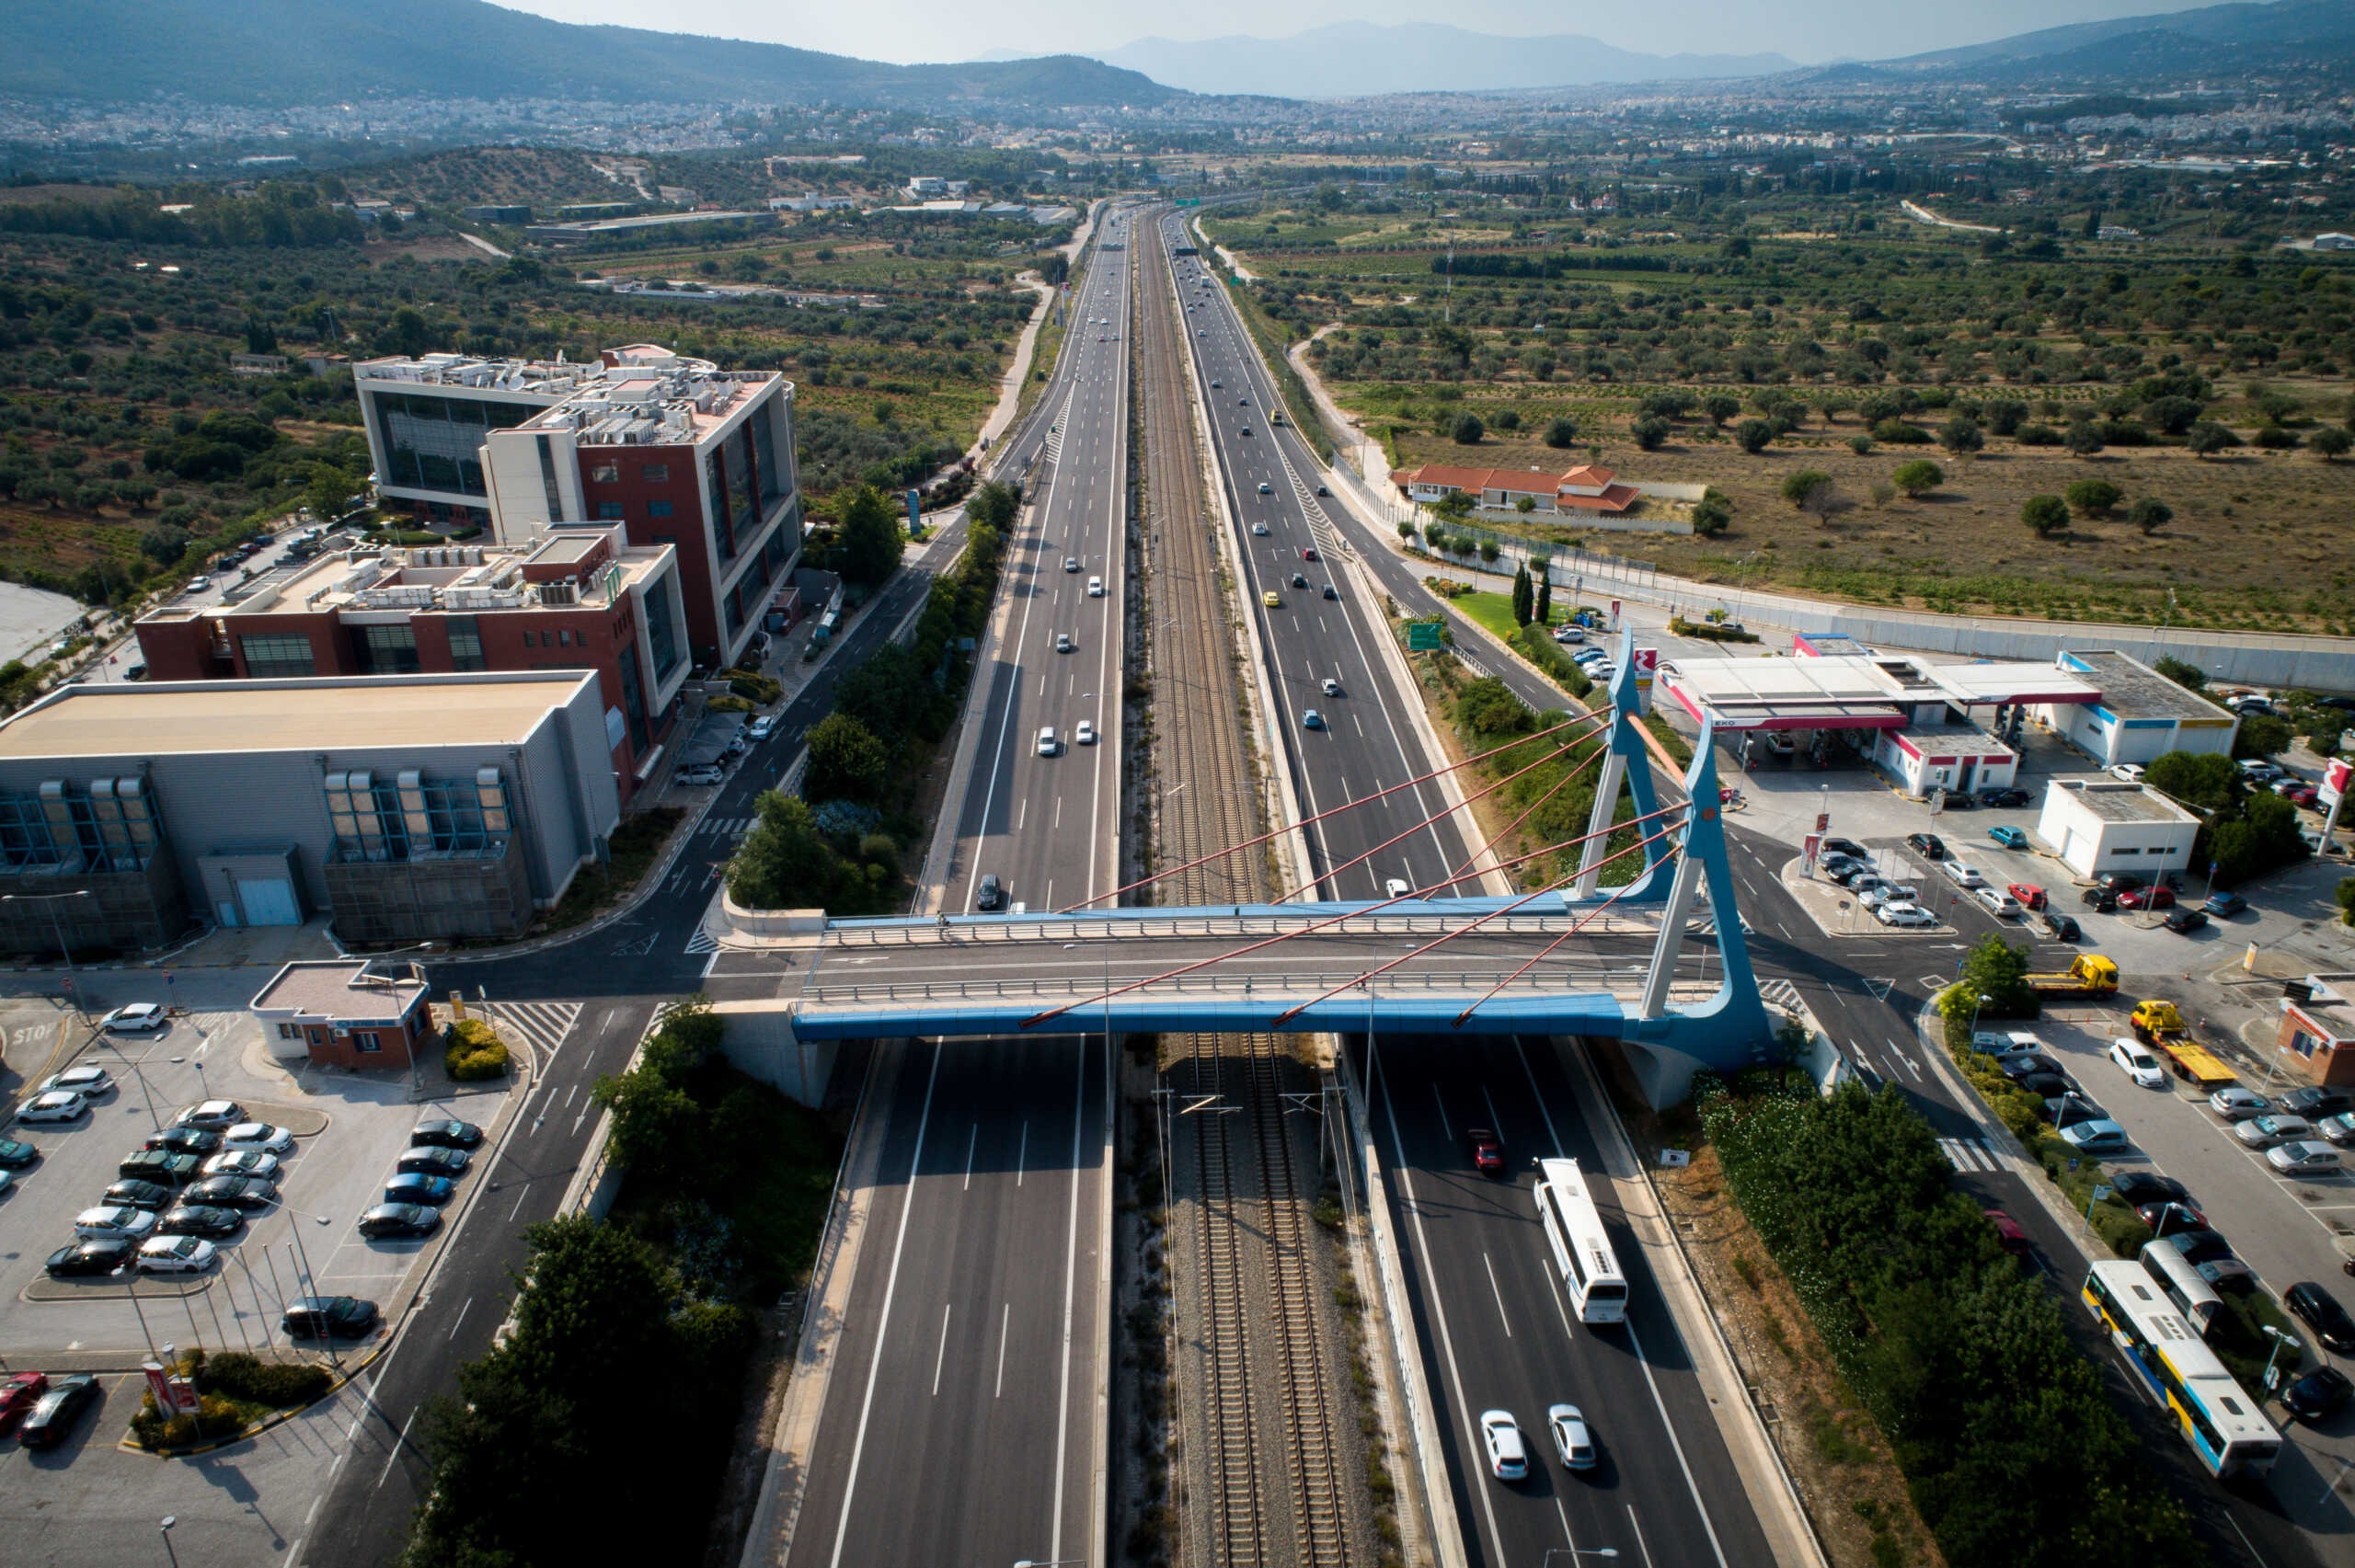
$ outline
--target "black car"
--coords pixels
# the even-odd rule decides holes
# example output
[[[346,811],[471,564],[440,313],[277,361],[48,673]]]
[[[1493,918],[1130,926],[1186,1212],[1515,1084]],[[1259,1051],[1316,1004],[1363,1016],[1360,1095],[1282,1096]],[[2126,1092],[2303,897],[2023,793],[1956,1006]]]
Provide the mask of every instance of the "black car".
[[[30,1165],[40,1158],[39,1150],[31,1144],[17,1140],[0,1139],[0,1170],[19,1170]]]
[[[187,1205],[248,1210],[268,1208],[280,1201],[276,1185],[264,1177],[224,1174],[206,1178],[187,1188],[180,1200]]]
[[[2028,791],[2015,787],[2002,787],[1980,791],[1977,798],[1982,804],[1992,808],[2016,808],[2030,804],[2032,797]]]
[[[435,1146],[454,1149],[469,1150],[478,1147],[483,1139],[482,1127],[459,1119],[437,1117],[419,1122],[413,1130],[409,1141],[412,1146]]]
[[[2106,1112],[2080,1091],[2069,1089],[2043,1098],[2039,1109],[2040,1116],[2059,1128],[2087,1121],[2106,1119]]]
[[[2312,1282],[2301,1282],[2291,1287],[2283,1295],[2284,1305],[2313,1330],[2325,1347],[2338,1354],[2355,1353],[2355,1320],[2321,1285]]]
[[[2110,1188],[2123,1203],[2164,1203],[2171,1198],[2177,1202],[2190,1196],[2190,1190],[2173,1177],[2163,1177],[2147,1170],[2120,1170],[2110,1177]]]
[[[1908,847],[1932,862],[1945,859],[1946,848],[1942,841],[1935,834],[1916,832],[1908,836],[1905,842]]]
[[[2000,1069],[2008,1077],[2016,1082],[2035,1073],[2062,1074],[2065,1070],[2058,1060],[2041,1052],[2028,1051],[2007,1058],[2000,1063]]]
[[[2163,922],[2166,929],[2178,935],[2187,935],[2209,925],[2209,916],[2200,910],[2179,906],[2166,913]]]
[[[2280,1097],[2279,1105],[2281,1110],[2312,1120],[2355,1109],[2355,1097],[2344,1090],[2319,1086],[2307,1086],[2290,1091]]]
[[[2184,1185],[2169,1177],[2142,1171],[2123,1171],[2113,1174],[2108,1179],[2116,1195],[2131,1207],[2151,1202],[2188,1199],[2188,1194]]]
[[[1873,867],[1867,863],[1853,862],[1844,859],[1836,863],[1836,869],[1829,873],[1832,881],[1844,887],[1852,886],[1858,878],[1873,874]]]
[[[244,1228],[244,1216],[237,1209],[223,1207],[183,1204],[162,1215],[156,1228],[158,1233],[218,1239],[235,1235]]]
[[[462,1150],[444,1147],[414,1145],[402,1153],[396,1162],[396,1171],[401,1173],[416,1173],[454,1178],[463,1174],[470,1164],[470,1156]]]
[[[2048,910],[2038,915],[2039,926],[2049,940],[2074,944],[2082,940],[2082,928],[2074,917]]]
[[[2148,1245],[2175,1247],[2188,1263],[2197,1265],[2233,1257],[2229,1242],[2221,1234],[2211,1230],[2183,1230],[2171,1231],[2166,1237],[2154,1241]]]
[[[1949,792],[1945,795],[1942,804],[1942,809],[1948,812],[1975,810],[1979,804],[1978,800],[1968,793]]]
[[[2346,1375],[2326,1364],[2291,1383],[2280,1394],[2281,1404],[2294,1416],[2309,1422],[2324,1421],[2347,1403],[2355,1388]]]
[[[192,1127],[174,1127],[151,1135],[144,1141],[144,1148],[195,1155],[201,1159],[219,1151],[224,1139],[219,1132]]]
[[[1869,861],[1871,856],[1865,847],[1854,841],[1844,837],[1827,837],[1821,841],[1821,852],[1823,855],[1843,855],[1860,861]]]
[[[2115,893],[2122,893],[2146,887],[2147,879],[2138,874],[2120,872],[2106,874],[2097,879],[2096,886]]]
[[[2114,913],[2118,908],[2118,898],[2115,891],[2097,885],[2085,888],[2081,894],[2081,902],[2098,913]]]
[[[49,1448],[63,1442],[85,1409],[96,1402],[99,1393],[98,1380],[90,1374],[66,1374],[51,1379],[49,1390],[21,1424],[17,1433],[18,1444],[29,1449]]]
[[[2045,1099],[2071,1093],[2074,1086],[2067,1076],[2060,1072],[2038,1071],[2025,1074],[2015,1081],[2016,1086],[2027,1093]]]
[[[155,1182],[178,1186],[195,1180],[200,1173],[201,1161],[197,1155],[163,1150],[142,1150],[126,1158],[118,1166],[118,1175],[122,1178]]]
[[[126,1207],[156,1212],[168,1207],[179,1200],[177,1189],[165,1184],[145,1180],[127,1179],[112,1184],[104,1194],[100,1203],[109,1207]]]
[[[376,1328],[380,1314],[375,1302],[348,1296],[326,1297],[300,1297],[289,1302],[281,1315],[281,1330],[295,1338],[362,1338]]]
[[[976,895],[975,908],[983,912],[991,912],[1005,908],[1006,901],[1005,888],[999,877],[993,873],[982,876]]]
[[[79,1241],[58,1249],[46,1260],[45,1270],[52,1278],[110,1275],[131,1263],[137,1253],[137,1243],[126,1237],[110,1236]]]
[[[371,1208],[361,1217],[357,1227],[362,1235],[373,1239],[391,1239],[430,1236],[441,1225],[441,1216],[437,1210],[421,1205],[406,1203],[385,1203]]]

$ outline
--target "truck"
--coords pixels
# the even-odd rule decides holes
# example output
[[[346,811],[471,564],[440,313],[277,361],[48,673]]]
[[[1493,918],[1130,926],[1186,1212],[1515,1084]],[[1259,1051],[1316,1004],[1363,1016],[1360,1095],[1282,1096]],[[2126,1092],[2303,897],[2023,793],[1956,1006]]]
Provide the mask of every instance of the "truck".
[[[2050,999],[2114,995],[2119,987],[2119,970],[2115,961],[2097,954],[2079,955],[2066,971],[2028,974],[2026,981],[2040,997]]]
[[[2223,1062],[2191,1040],[2175,1004],[2163,999],[2145,999],[2137,1005],[2129,1021],[2136,1037],[2165,1057],[2177,1076],[2197,1085],[2203,1092],[2211,1092],[2238,1082],[2237,1074]]]

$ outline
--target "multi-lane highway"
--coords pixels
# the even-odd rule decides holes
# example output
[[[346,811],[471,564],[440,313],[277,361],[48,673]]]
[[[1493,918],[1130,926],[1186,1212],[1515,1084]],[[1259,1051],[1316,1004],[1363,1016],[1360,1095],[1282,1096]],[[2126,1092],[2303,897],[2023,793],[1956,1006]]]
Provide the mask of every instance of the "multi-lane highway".
[[[1772,1557],[1682,1340],[1614,1202],[1603,1202],[1635,1293],[1627,1328],[1601,1331],[1572,1322],[1535,1219],[1529,1157],[1573,1154],[1600,1170],[1597,1117],[1547,1042],[1381,1037],[1369,1062],[1377,1147],[1393,1172],[1389,1188],[1423,1347],[1423,1382],[1432,1391],[1467,1555],[1493,1568],[1536,1562],[1553,1548],[1611,1549],[1629,1562],[1747,1564]],[[1183,258],[1178,263],[1200,374],[1278,697],[1303,809],[1315,813],[1419,776],[1437,765],[1406,715],[1420,695],[1401,689],[1375,639],[1394,635],[1376,607],[1357,603],[1358,573],[1336,571],[1333,552],[1348,541],[1316,492],[1322,468],[1291,427],[1270,423],[1281,406],[1270,377],[1222,287]],[[1567,1401],[1586,1410],[1609,1457],[1603,1468],[1567,1482],[1557,1468],[1510,1488],[1486,1476],[1475,1424],[1481,1410],[1507,1407],[1538,1444],[1545,1405]],[[1331,897],[1378,897],[1394,876],[1420,890],[1448,881],[1476,847],[1454,818],[1433,822],[1332,880]],[[1347,863],[1444,808],[1438,787],[1427,784],[1368,805],[1316,830],[1311,842],[1319,870]],[[1474,1174],[1462,1137],[1472,1125],[1503,1133],[1517,1173],[1494,1184]],[[1304,729],[1299,710],[1317,706],[1326,727]],[[1329,675],[1347,694],[1323,694]]]

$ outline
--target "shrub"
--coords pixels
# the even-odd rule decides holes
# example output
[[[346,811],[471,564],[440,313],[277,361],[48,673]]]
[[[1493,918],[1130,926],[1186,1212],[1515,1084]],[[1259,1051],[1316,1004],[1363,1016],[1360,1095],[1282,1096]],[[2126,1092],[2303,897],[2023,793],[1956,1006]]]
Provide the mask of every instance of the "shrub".
[[[1933,439],[1927,431],[1901,418],[1891,418],[1880,421],[1874,426],[1871,434],[1878,442],[1893,445],[1915,445],[1929,444]]]
[[[1665,443],[1671,430],[1671,423],[1665,418],[1655,415],[1647,415],[1635,420],[1631,428],[1631,432],[1639,449],[1648,452],[1657,451]]]
[[[1859,433],[1850,437],[1847,443],[1851,451],[1860,456],[1868,454],[1875,449],[1875,443],[1870,434]]]
[[[508,1069],[508,1047],[490,1026],[481,1020],[469,1018],[454,1021],[445,1032],[445,1068],[454,1081],[464,1082],[488,1080],[503,1076]]]
[[[2048,537],[2067,525],[2069,514],[2067,505],[2061,498],[2047,495],[2031,497],[2022,505],[2021,521],[2040,537]]]
[[[1926,459],[1916,459],[1900,465],[1891,475],[1891,482],[1912,498],[1918,498],[1935,490],[1943,483],[1944,474],[1938,464]]]
[[[757,704],[764,705],[778,701],[782,695],[782,685],[775,680],[758,671],[740,668],[724,670],[719,678],[728,681],[732,694]]]
[[[1457,445],[1478,445],[1485,435],[1485,427],[1477,416],[1467,411],[1457,416],[1452,425],[1452,438]]]
[[[2066,486],[2064,498],[2070,509],[2080,516],[2088,518],[2106,517],[2122,498],[2122,492],[2117,485],[2106,479],[2088,478],[2074,481]]]
[[[1772,424],[1762,418],[1749,418],[1741,421],[1736,429],[1735,439],[1744,452],[1754,455],[1763,451],[1774,440],[1777,432]]]
[[[201,1393],[217,1392],[232,1399],[276,1409],[302,1406],[326,1396],[334,1380],[327,1368],[309,1362],[265,1362],[245,1352],[224,1352],[208,1356],[195,1368],[194,1379]]]
[[[1694,504],[1691,516],[1695,533],[1704,536],[1714,536],[1724,532],[1729,524],[1731,517],[1730,504],[1712,486],[1706,491],[1701,500]]]
[[[1576,421],[1568,418],[1557,417],[1549,421],[1544,438],[1546,446],[1557,449],[1568,449],[1578,441],[1579,427]]]
[[[1809,496],[1818,486],[1831,483],[1831,475],[1821,471],[1811,469],[1799,469],[1786,475],[1780,485],[1780,494],[1785,500],[1796,507],[1804,507]]]
[[[2145,497],[2136,500],[2129,510],[2128,519],[2147,538],[2173,519],[2172,509],[2167,504],[2154,498]]]

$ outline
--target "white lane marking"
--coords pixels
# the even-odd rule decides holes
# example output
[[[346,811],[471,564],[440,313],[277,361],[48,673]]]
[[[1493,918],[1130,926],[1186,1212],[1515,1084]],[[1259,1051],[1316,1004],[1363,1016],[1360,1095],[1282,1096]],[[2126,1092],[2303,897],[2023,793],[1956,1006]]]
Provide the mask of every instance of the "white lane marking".
[[[526,1185],[519,1191],[515,1206],[511,1211],[510,1220],[511,1225],[520,1213],[521,1208],[529,1194],[529,1189]]]
[[[1023,1185],[1027,1163],[1027,1149],[1028,1125],[1026,1119],[1021,1125],[1017,1154],[1017,1188]]]
[[[962,1190],[970,1191],[974,1154],[978,1135],[978,1120],[969,1133],[969,1148],[964,1170]]]
[[[391,1448],[376,1486],[378,1490],[385,1484],[408,1442],[409,1432],[423,1407],[421,1404],[413,1410],[408,1421],[403,1426],[396,1442]]]
[[[1001,1344],[997,1365],[996,1377],[994,1398],[1002,1397],[1007,1340],[1010,1333],[1010,1300],[1002,1307]]]
[[[1650,1568],[1653,1562],[1639,1525],[1634,1505],[1630,1503],[1627,1506],[1631,1528],[1634,1531],[1637,1543],[1647,1568]]]
[[[1074,1345],[1074,1321],[1082,1179],[1081,1150],[1084,1132],[1087,1053],[1085,1036],[1077,1051],[1071,1169],[1073,1176],[1070,1206],[1059,1402],[1053,1519],[1051,1532],[1050,1562],[1063,1558],[1063,1496],[1071,1398],[1070,1387]]]
[[[932,1396],[937,1398],[945,1360],[946,1343],[953,1303],[944,1303],[939,1339],[936,1363],[936,1371],[932,1386]]]
[[[1445,1109],[1444,1101],[1438,1083],[1435,1080],[1430,1083],[1443,1132],[1448,1140],[1453,1142],[1455,1135]]]
[[[453,1321],[452,1328],[445,1336],[445,1340],[454,1340],[466,1312],[470,1310],[474,1298],[470,1296],[465,1303],[462,1304],[460,1311]]]
[[[883,1358],[883,1345],[888,1334],[890,1309],[914,1200],[916,1181],[943,1046],[936,1041],[922,1106],[908,1181],[879,1319],[882,1327],[873,1354],[838,1521],[837,1536],[831,1562],[838,1568],[843,1557],[874,1393]]]
[[[1499,1322],[1509,1339],[1513,1337],[1490,1255],[1484,1250],[1483,1255],[1484,1263],[1491,1287],[1492,1294],[1499,1317]]]

